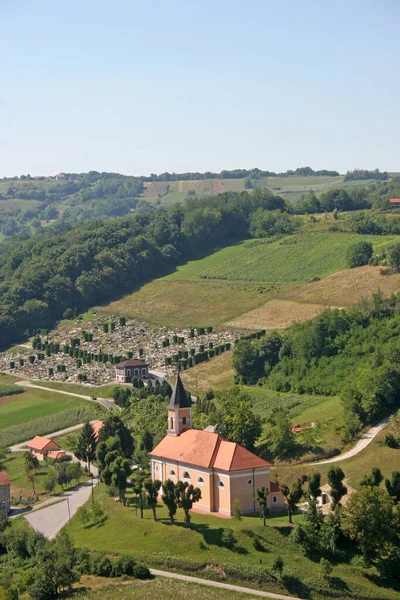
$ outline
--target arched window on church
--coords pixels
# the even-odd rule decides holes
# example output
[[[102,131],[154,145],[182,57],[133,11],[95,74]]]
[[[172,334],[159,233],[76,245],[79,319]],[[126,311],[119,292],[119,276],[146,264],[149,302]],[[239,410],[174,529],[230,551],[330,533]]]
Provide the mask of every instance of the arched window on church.
[[[220,488],[224,488],[224,483],[221,481],[219,481],[218,485]]]
[[[183,417],[182,420],[182,424],[185,425],[186,425],[186,417]]]
[[[183,479],[187,479],[190,480],[190,475],[186,470],[183,474]]]
[[[170,470],[170,474],[171,476],[175,476],[176,474],[174,470]]]
[[[201,476],[199,477],[198,477],[197,481],[200,485],[204,485],[204,480]]]
[[[173,427],[173,417],[171,417],[170,420],[170,428],[172,431]]]

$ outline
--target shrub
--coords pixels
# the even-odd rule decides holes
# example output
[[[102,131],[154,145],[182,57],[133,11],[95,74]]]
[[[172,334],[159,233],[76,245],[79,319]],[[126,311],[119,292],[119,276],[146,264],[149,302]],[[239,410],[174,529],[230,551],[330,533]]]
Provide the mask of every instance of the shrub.
[[[126,554],[118,557],[113,561],[112,568],[112,577],[120,577],[124,575],[130,576],[134,576],[134,567],[137,565],[134,559],[130,554]]]
[[[91,564],[92,566],[91,570],[93,574],[104,577],[110,577],[112,573],[113,567],[110,559],[104,556],[99,556],[93,555]]]
[[[134,578],[141,579],[149,579],[151,576],[150,570],[146,567],[145,566],[136,564],[137,565],[134,565],[132,574]]]
[[[347,263],[350,268],[354,268],[368,264],[373,252],[373,247],[371,243],[364,241],[359,241],[349,247],[346,253],[346,257]]]
[[[280,577],[281,577],[283,570],[284,566],[284,562],[282,556],[280,555],[278,555],[275,559],[272,565],[272,570]]]
[[[234,546],[236,542],[233,531],[230,529],[224,529],[221,536],[221,540],[222,542],[227,548],[232,549]]]

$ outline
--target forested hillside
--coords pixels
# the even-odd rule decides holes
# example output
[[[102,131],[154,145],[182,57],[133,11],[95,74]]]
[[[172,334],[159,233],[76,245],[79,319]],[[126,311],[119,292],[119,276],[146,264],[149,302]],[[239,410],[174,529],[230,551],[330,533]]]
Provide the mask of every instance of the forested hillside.
[[[376,205],[383,208],[394,190],[388,174],[375,171],[358,170],[349,172],[344,176],[334,171],[325,170],[315,171],[308,166],[280,173],[257,169],[224,170],[219,173],[166,173],[132,177],[114,173],[99,173],[95,171],[81,174],[72,173],[60,174],[61,179],[46,177],[33,178],[29,175],[0,180],[0,240],[18,234],[30,235],[54,223],[73,224],[81,222],[153,211],[160,206],[170,206],[177,202],[183,203],[187,198],[197,198],[224,193],[241,193],[246,190],[267,190],[278,194],[300,214],[329,210],[329,204],[341,210],[352,210],[353,204],[360,208]],[[355,195],[353,188],[359,190]]]
[[[268,234],[286,233],[288,226],[291,230],[297,227],[296,218],[286,213],[285,203],[268,192],[260,192],[249,196],[231,195],[186,202],[185,206],[140,215],[87,223],[73,229],[50,228],[25,240],[17,237],[0,246],[0,310],[1,346],[6,346],[35,329],[48,327],[69,308],[80,310],[119,295],[174,268],[178,264],[192,257],[198,257],[214,248],[247,237],[252,226],[252,214],[268,213]]]

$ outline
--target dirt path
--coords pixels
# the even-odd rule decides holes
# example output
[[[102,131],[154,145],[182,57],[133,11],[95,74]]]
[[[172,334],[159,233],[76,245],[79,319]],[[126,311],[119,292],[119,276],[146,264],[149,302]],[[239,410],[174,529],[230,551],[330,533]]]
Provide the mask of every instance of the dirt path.
[[[154,569],[150,569],[152,575],[157,576],[174,579],[191,583],[194,583],[227,590],[251,595],[253,598],[260,597],[269,598],[277,600],[299,600],[299,597],[295,597],[291,596],[262,591],[230,584],[208,580],[196,577],[178,574]]]
[[[337,462],[341,461],[346,460],[353,457],[367,447],[371,442],[385,427],[389,423],[391,415],[383,420],[364,434],[354,447],[350,450],[342,454],[336,456],[332,458],[309,464],[315,465],[319,465]],[[395,416],[399,413],[397,412],[392,416]]]
[[[16,385],[23,387],[27,387],[36,389],[40,389],[48,392],[53,391],[58,393],[76,397],[84,399],[88,401],[97,402],[105,407],[110,410],[121,410],[114,403],[108,399],[97,397],[95,401],[91,396],[88,396],[67,391],[50,388],[34,384],[29,381],[19,381]]]

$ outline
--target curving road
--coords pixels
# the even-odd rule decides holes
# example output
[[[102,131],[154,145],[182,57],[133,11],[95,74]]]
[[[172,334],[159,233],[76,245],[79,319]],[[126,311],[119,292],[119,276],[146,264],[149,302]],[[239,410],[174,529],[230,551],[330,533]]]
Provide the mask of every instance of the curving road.
[[[397,416],[398,411],[393,414],[393,415],[386,418],[381,421],[364,434],[352,449],[342,454],[336,456],[332,458],[308,464],[315,465],[319,465],[331,463],[346,460],[353,457],[367,447],[371,442],[385,427],[389,423],[392,416]]]
[[[109,399],[102,398],[96,397],[95,401],[91,396],[74,393],[67,391],[50,388],[34,384],[29,381],[19,381],[15,384],[24,387],[33,388],[43,390],[48,392],[51,391],[59,393],[84,399],[88,401],[99,403],[109,410],[121,410],[114,402]]]

